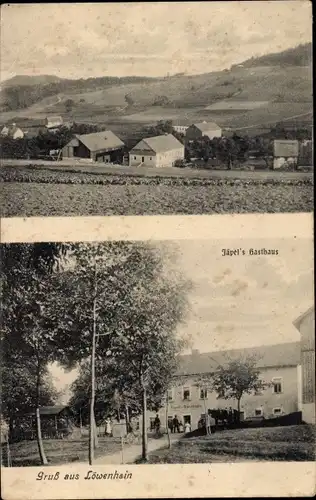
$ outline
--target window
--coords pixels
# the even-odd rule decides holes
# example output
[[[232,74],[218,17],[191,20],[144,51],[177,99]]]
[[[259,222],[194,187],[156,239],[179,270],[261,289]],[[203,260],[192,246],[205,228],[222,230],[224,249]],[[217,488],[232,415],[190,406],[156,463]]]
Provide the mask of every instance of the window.
[[[142,158],[142,164],[145,160],[144,155]]]
[[[138,159],[136,158],[138,157],[134,156],[134,160]]]
[[[183,400],[190,400],[191,398],[190,387],[184,387],[183,390]]]
[[[168,401],[172,401],[174,398],[173,389],[169,389],[167,394],[168,398]]]
[[[200,388],[200,396],[199,396],[201,400],[207,399],[208,395],[207,393],[207,389],[203,388]]]
[[[263,416],[263,409],[261,408],[256,408],[255,411],[255,416]]]
[[[150,157],[150,160],[152,160],[152,157]]]
[[[273,408],[273,415],[278,415],[282,414],[282,409],[279,407],[275,408]]]
[[[274,395],[275,394],[279,394],[283,392],[282,383],[282,378],[273,378],[272,381],[273,386],[272,386]]]

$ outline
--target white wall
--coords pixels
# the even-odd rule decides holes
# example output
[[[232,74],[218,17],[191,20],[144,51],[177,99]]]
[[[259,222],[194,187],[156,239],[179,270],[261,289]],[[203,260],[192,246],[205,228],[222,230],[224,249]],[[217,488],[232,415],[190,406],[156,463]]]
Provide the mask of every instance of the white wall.
[[[149,152],[135,153],[131,152],[130,154],[129,152],[129,166],[137,166],[141,164],[144,166],[155,167],[157,163],[157,159],[155,154],[154,152],[148,153]]]
[[[157,162],[156,166],[159,167],[169,167],[173,166],[174,162],[179,159],[184,159],[184,146],[181,147],[176,149],[161,153],[157,154]]]

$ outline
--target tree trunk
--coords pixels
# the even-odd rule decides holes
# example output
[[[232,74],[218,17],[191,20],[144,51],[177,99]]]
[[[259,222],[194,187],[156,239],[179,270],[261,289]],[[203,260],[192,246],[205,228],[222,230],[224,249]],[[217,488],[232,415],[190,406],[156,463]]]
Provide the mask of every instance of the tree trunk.
[[[166,393],[166,429],[167,433],[168,447],[170,450],[171,446],[170,432],[169,425],[168,416],[169,408],[168,391]]]
[[[210,435],[211,434],[208,423],[209,421],[207,412],[206,401],[204,396],[203,399],[205,415],[205,423],[206,431],[206,435]],[[205,396],[205,394],[202,395]]]
[[[144,461],[147,461],[148,455],[147,424],[147,398],[146,389],[143,383],[142,385],[142,457]]]
[[[237,399],[237,413],[238,411],[237,418],[237,422],[239,425],[240,421],[240,408],[241,398]]]
[[[99,441],[98,436],[97,427],[95,419],[95,414],[94,417],[94,449],[98,448],[99,446]]]
[[[96,343],[96,292],[93,302],[93,327],[92,338],[91,361],[91,388],[90,405],[89,440],[89,465],[93,465],[94,456],[95,434],[95,419],[94,415],[95,393],[95,365]],[[95,279],[95,288],[96,286],[96,277]]]
[[[125,412],[126,428],[126,433],[128,434],[130,430],[130,426],[129,411],[127,403],[125,406]]]
[[[40,459],[42,465],[47,465],[48,463],[45,453],[43,443],[41,430],[40,409],[39,411],[40,395],[40,389],[41,377],[39,361],[38,359],[37,375],[36,388],[37,408],[36,406],[36,431],[37,441]]]

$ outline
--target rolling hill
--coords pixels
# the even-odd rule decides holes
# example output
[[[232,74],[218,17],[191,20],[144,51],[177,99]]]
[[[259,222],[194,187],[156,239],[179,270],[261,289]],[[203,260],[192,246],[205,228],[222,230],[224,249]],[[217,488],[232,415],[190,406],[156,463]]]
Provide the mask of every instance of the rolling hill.
[[[227,70],[199,75],[190,75],[180,74],[164,78],[132,77],[119,78],[113,77],[106,77],[75,80],[59,79],[53,81],[53,77],[45,77],[51,81],[42,83],[35,77],[29,77],[24,80],[16,77],[4,83],[4,87],[0,93],[0,105],[3,111],[2,116],[5,121],[23,118],[41,118],[51,113],[61,114],[67,119],[113,125],[121,128],[153,123],[160,119],[182,120],[188,123],[205,119],[216,121],[224,128],[244,129],[267,125],[286,120],[294,119],[295,123],[311,126],[312,104],[312,89],[311,44],[305,44],[285,51],[250,59]],[[27,85],[22,85],[20,81],[28,81]],[[28,104],[30,94],[32,103]]]

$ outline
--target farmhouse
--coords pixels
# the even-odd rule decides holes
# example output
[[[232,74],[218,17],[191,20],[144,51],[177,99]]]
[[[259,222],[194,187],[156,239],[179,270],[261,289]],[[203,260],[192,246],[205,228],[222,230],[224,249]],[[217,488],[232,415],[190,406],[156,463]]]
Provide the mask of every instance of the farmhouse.
[[[215,137],[222,137],[222,130],[216,123],[212,122],[208,122],[204,121],[205,122],[193,124],[187,129],[186,134],[186,138],[190,141],[196,140],[200,139],[205,136],[211,140]]]
[[[45,124],[46,128],[51,130],[60,128],[63,124],[63,118],[60,116],[48,116],[47,118],[46,116]]]
[[[297,140],[274,140],[273,147],[273,153],[274,157],[273,168],[278,169],[284,166],[288,166],[292,165],[296,166],[297,164],[299,152],[299,144]]]
[[[129,154],[129,165],[132,166],[168,167],[173,166],[176,160],[184,159],[184,145],[180,142],[171,134],[162,135],[143,139],[133,147]]]
[[[13,124],[4,126],[0,132],[1,136],[5,137],[9,137],[15,140],[16,139],[20,139],[24,137],[24,133],[23,130],[14,123]]]
[[[63,159],[78,158],[86,158],[94,161],[107,163],[114,162],[121,162],[123,157],[124,143],[110,130],[90,134],[76,135],[62,150],[62,155]]]
[[[241,419],[254,419],[271,418],[298,411],[299,390],[298,377],[298,368],[300,356],[300,348],[299,343],[285,343],[281,344],[236,350],[201,353],[197,350],[193,350],[191,354],[180,357],[179,369],[174,379],[174,385],[168,392],[168,419],[172,419],[176,415],[182,423],[189,422],[192,430],[197,428],[200,419],[208,409],[223,409],[231,407],[237,410],[237,404],[235,400],[218,399],[217,394],[199,386],[199,378],[215,371],[219,365],[224,366],[231,360],[243,359],[247,356],[255,356],[258,361],[257,366],[260,371],[260,378],[269,385],[259,394],[245,394],[241,401]],[[166,426],[166,408],[164,407],[158,412],[162,427]],[[156,414],[149,411],[147,425],[149,429]]]
[[[314,306],[310,308],[302,315],[294,321],[294,325],[301,334],[300,351],[301,379],[301,408],[303,421],[310,423],[315,423],[315,338],[314,334],[315,316]]]

